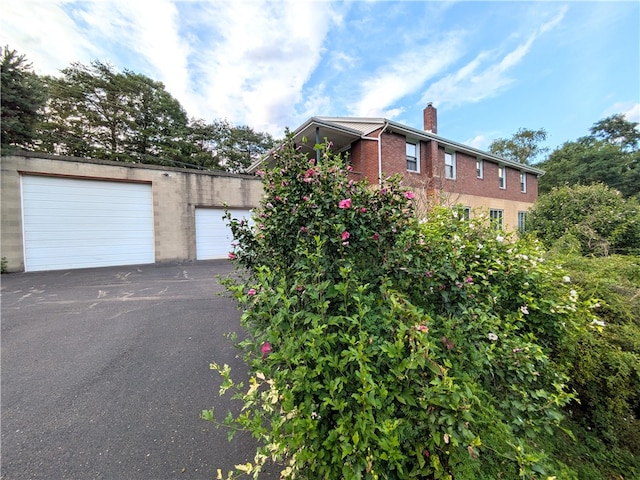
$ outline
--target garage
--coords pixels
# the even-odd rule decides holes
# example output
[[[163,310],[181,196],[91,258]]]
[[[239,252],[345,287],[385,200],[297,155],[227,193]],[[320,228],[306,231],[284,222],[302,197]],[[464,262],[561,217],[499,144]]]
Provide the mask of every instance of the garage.
[[[153,207],[151,184],[48,176],[21,175],[22,218],[25,262],[25,271],[55,270],[151,263],[155,263]]]
[[[233,236],[231,230],[227,225],[227,221],[223,217],[225,213],[223,209],[215,208],[195,208],[196,237],[196,258],[200,260],[227,258],[229,253],[232,249]],[[251,210],[247,209],[229,209],[231,215],[234,219],[251,221]]]

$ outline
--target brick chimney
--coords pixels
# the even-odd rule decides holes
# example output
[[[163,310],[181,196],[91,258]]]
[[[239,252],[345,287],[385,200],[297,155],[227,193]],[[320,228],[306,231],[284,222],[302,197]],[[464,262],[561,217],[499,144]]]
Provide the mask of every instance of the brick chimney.
[[[430,101],[425,108],[423,112],[424,122],[424,130],[432,133],[437,134],[437,110]]]

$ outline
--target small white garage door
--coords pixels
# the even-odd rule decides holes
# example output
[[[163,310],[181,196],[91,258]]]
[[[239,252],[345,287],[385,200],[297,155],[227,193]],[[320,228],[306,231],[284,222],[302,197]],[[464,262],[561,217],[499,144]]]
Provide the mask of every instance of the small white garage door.
[[[227,258],[230,251],[232,251],[233,235],[224,218],[224,210],[211,208],[196,208],[195,212],[196,230],[196,258],[199,260]],[[229,209],[231,215],[234,219],[251,221],[251,211],[243,209]]]
[[[25,271],[38,271],[152,263],[155,261],[153,223],[152,193],[150,184],[116,182],[40,176],[23,176],[21,180]]]

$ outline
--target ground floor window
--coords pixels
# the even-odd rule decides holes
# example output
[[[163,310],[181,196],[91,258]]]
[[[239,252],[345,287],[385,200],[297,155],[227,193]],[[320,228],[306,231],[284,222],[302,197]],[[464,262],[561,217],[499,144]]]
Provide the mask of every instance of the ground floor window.
[[[492,223],[496,229],[502,229],[503,227],[503,210],[499,209],[491,209],[490,212],[490,218]]]
[[[527,212],[523,211],[519,211],[518,214],[518,231],[523,232],[524,232],[526,225],[526,220]]]

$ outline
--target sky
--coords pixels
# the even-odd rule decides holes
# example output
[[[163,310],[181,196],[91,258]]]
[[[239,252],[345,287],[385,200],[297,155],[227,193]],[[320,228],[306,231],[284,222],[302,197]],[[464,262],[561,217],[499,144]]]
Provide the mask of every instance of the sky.
[[[553,149],[587,134],[594,123],[613,114],[623,113],[629,121],[640,122],[640,1],[607,2],[420,1],[190,0],[0,0],[0,43],[25,55],[37,73],[55,75],[73,62],[88,64],[95,59],[159,80],[192,117],[210,121],[222,119],[282,138],[285,128],[295,129],[311,116],[383,117],[416,128],[423,128],[422,111],[429,101],[438,109],[438,135],[485,151],[494,139],[511,137],[519,128],[547,130],[547,146]]]

